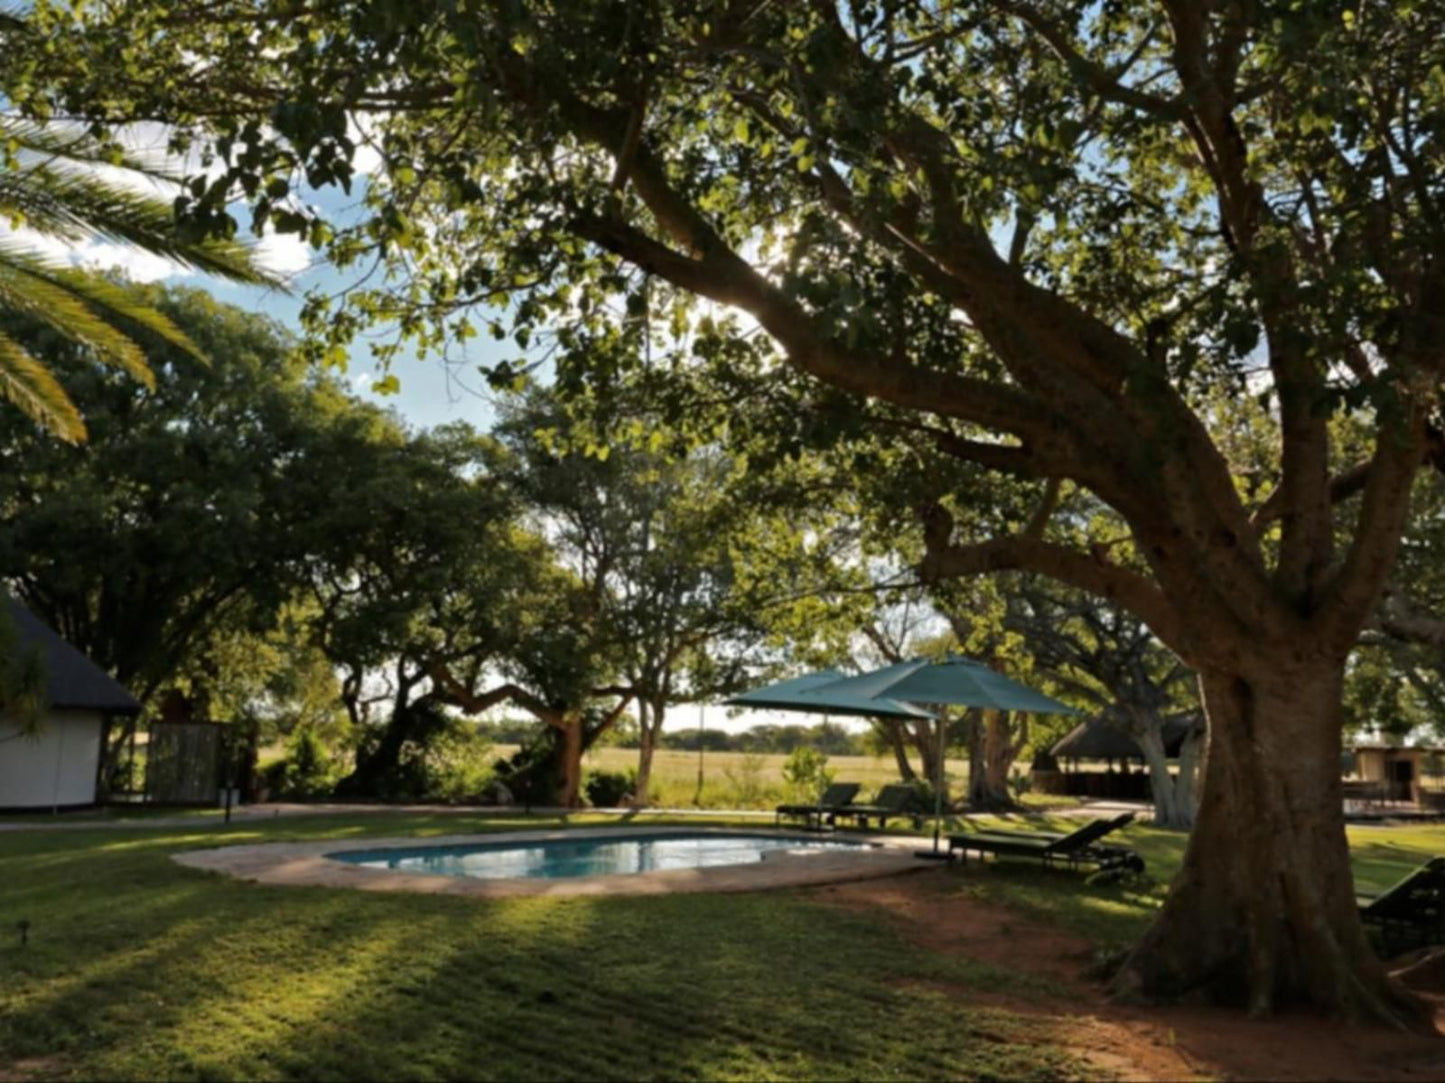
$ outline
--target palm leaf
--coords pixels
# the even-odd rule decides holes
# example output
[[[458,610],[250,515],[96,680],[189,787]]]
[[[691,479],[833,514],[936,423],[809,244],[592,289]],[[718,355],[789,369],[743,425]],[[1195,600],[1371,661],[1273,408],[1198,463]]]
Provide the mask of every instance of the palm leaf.
[[[12,114],[0,115],[0,141],[48,159],[58,159],[91,166],[100,165],[111,166],[161,181],[178,184],[183,182],[184,174],[174,168],[163,154],[143,152],[114,143],[107,143],[97,139],[79,125],[41,124]]]
[[[11,138],[21,149],[47,158],[0,174],[0,213],[21,218],[31,229],[73,242],[99,238],[121,242],[164,257],[186,268],[237,282],[285,288],[284,280],[256,264],[254,246],[230,239],[186,240],[176,228],[172,203],[162,194],[135,190],[94,171],[99,167],[116,167],[171,189],[183,178],[160,161],[130,151],[113,161],[102,144],[82,134],[64,134],[11,117],[0,117],[0,142]]]
[[[109,317],[127,320],[148,331],[205,364],[209,360],[199,346],[165,314],[152,306],[136,299],[129,290],[99,274],[69,267],[44,260],[32,254],[0,242],[0,276],[6,265],[17,267],[59,289],[67,291],[76,299]],[[145,381],[149,380],[148,372],[138,377]]]
[[[177,325],[159,309],[136,299],[134,295],[122,286],[98,274],[66,268],[53,271],[53,281],[69,290],[92,307],[108,316],[131,322],[185,352],[202,364],[209,364],[209,359],[201,348]]]
[[[45,263],[33,255],[16,250],[14,246],[0,245],[0,306],[22,313],[47,324],[62,334],[87,346],[102,360],[123,369],[149,387],[154,387],[154,378],[142,350],[131,338],[96,313],[68,280],[77,273]]]
[[[240,282],[285,287],[279,278],[256,265],[253,247],[231,240],[188,241],[176,228],[171,203],[160,193],[142,192],[108,177],[101,167],[121,169],[159,185],[174,185],[182,178],[159,158],[119,148],[74,127],[41,125],[11,116],[0,116],[0,140],[9,146],[9,169],[0,169],[0,215],[43,235],[74,244],[92,240],[108,240],[156,254],[190,269]],[[150,388],[155,378],[140,346],[117,322],[143,329],[204,362],[202,350],[165,315],[106,277],[46,258],[11,239],[0,238],[0,306],[41,321],[90,350],[101,361],[121,368]],[[77,443],[86,437],[79,412],[49,370],[10,337],[0,337],[0,394],[50,431]]]
[[[34,359],[27,351],[12,339],[0,331],[0,395],[16,406],[38,425],[68,442],[79,443],[86,439],[86,429],[80,414],[69,397],[47,368]]]

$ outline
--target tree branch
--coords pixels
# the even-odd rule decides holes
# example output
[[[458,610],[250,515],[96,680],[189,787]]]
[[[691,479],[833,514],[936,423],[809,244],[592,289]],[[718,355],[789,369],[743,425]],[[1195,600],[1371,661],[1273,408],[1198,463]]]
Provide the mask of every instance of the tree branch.
[[[1143,575],[1058,544],[1016,535],[968,545],[953,544],[954,519],[941,505],[935,504],[919,510],[923,522],[926,554],[919,566],[920,578],[931,584],[944,579],[1014,570],[1035,572],[1120,604],[1148,624],[1159,638],[1172,646],[1188,640],[1185,626],[1162,591]],[[1188,648],[1176,646],[1179,653],[1188,654]]]

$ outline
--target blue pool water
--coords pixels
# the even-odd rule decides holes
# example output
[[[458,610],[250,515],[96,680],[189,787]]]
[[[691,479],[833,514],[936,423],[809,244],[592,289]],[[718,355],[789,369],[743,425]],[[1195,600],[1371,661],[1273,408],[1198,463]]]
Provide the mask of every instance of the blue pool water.
[[[861,849],[865,843],[828,839],[689,833],[632,837],[574,838],[524,843],[511,842],[338,852],[327,855],[332,859],[371,868],[488,879],[529,877],[560,878],[641,873],[658,870],[703,868],[761,862],[765,853]]]

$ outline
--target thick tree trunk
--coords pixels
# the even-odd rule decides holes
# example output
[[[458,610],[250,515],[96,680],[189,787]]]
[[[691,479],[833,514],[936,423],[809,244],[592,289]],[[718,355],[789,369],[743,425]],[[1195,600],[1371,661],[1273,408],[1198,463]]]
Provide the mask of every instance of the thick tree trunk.
[[[1194,995],[1247,1004],[1253,1014],[1265,1014],[1277,1003],[1304,1002],[1350,1017],[1374,1016],[1411,1024],[1419,1020],[1413,1000],[1391,983],[1366,939],[1357,912],[1344,825],[1340,769],[1342,664],[1317,660],[1305,665],[1288,645],[1271,652],[1254,643],[1250,674],[1202,670],[1199,678],[1210,726],[1203,794],[1183,864],[1161,913],[1115,976],[1116,993],[1162,1000]]]
[[[1143,753],[1150,777],[1150,784],[1154,807],[1154,825],[1170,829],[1187,830],[1193,823],[1194,811],[1192,802],[1181,793],[1181,784],[1170,774],[1162,731],[1162,721],[1156,717],[1155,724],[1135,726],[1133,734]]]
[[[428,796],[414,759],[403,764],[403,756],[410,746],[425,747],[446,720],[438,707],[424,698],[408,703],[402,694],[394,703],[392,715],[378,742],[368,750],[358,749],[355,769],[336,785],[338,796],[417,799]]]
[[[1189,733],[1181,746],[1179,757],[1178,777],[1175,786],[1176,799],[1180,806],[1188,812],[1188,826],[1192,827],[1198,808],[1198,792],[1196,784],[1197,772],[1205,744],[1205,731],[1202,725]]]
[[[901,782],[913,782],[917,776],[909,760],[903,729],[904,723],[893,719],[874,719],[873,723],[875,730],[888,746],[894,757]]]
[[[976,810],[995,810],[1013,808],[1015,803],[1008,790],[1008,774],[1016,753],[1010,716],[1007,712],[985,710],[972,723],[974,728],[970,739],[970,771],[968,797],[970,807]]]
[[[947,724],[940,721],[932,723],[924,722],[914,723],[911,735],[914,748],[918,752],[922,769],[920,776],[932,786],[940,776],[941,765],[938,760],[938,740],[936,726]]]
[[[579,807],[584,746],[584,722],[580,715],[563,715],[553,726],[556,736],[558,754],[557,763],[557,798],[560,806],[568,809]]]
[[[640,736],[639,757],[632,799],[632,808],[646,808],[650,803],[649,791],[651,773],[655,748],[655,738],[644,729]]]

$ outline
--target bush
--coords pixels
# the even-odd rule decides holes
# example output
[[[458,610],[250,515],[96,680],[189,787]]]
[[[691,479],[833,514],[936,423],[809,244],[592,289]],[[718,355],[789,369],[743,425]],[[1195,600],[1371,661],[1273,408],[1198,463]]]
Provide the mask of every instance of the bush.
[[[450,719],[445,727],[433,735],[421,754],[422,796],[448,802],[475,801],[495,778],[491,764],[492,746],[490,739],[466,720]]]
[[[908,782],[913,794],[910,807],[921,815],[932,816],[936,807],[936,788],[932,783],[921,778],[916,778]],[[950,801],[946,796],[942,807],[946,813],[950,807]]]
[[[633,794],[636,784],[636,772],[634,768],[622,771],[591,771],[585,779],[584,788],[589,802],[593,807],[606,808],[619,807],[623,800]]]
[[[723,772],[729,783],[734,797],[732,804],[736,807],[751,808],[763,803],[765,792],[762,775],[766,762],[764,755],[753,753],[743,753],[737,767],[725,767]]]
[[[557,804],[557,757],[554,743],[534,727],[522,746],[509,757],[495,761],[492,767],[494,778],[505,786],[512,795],[515,803],[527,806],[549,806]]]
[[[319,735],[310,727],[302,727],[294,731],[288,742],[286,757],[267,767],[264,773],[266,787],[273,797],[294,798],[312,798],[330,795],[336,782],[337,766]]]
[[[828,755],[810,746],[800,746],[790,753],[782,768],[783,777],[797,800],[805,802],[816,801],[834,778],[836,772],[827,769]]]

